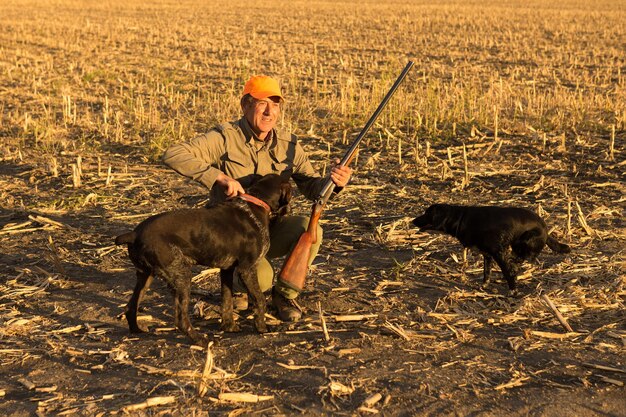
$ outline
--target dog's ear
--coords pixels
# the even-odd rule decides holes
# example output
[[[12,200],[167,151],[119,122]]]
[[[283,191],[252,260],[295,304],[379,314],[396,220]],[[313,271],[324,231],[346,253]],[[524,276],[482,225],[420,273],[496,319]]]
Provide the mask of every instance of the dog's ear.
[[[249,182],[250,186],[252,186],[258,182],[264,176],[257,174],[251,174],[249,178]]]
[[[444,204],[434,204],[426,210],[428,214],[433,227],[437,230],[441,231],[445,230],[446,224],[450,219],[451,215],[448,205]]]
[[[285,204],[286,205],[290,203],[292,196],[292,189],[291,184],[288,182],[290,181],[286,181],[281,184],[281,196],[280,201],[281,205]]]
[[[278,216],[284,216],[290,212],[290,206],[289,206],[292,196],[292,189],[288,179],[280,184],[280,189],[279,208],[277,212]]]

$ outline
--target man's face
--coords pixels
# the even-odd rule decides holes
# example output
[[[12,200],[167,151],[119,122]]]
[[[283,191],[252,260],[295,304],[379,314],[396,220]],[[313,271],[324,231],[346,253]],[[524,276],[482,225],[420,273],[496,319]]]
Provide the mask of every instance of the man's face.
[[[280,114],[280,97],[269,97],[264,99],[257,99],[251,98],[250,100],[243,104],[242,108],[244,116],[254,132],[260,139],[264,140],[269,132],[274,128]]]

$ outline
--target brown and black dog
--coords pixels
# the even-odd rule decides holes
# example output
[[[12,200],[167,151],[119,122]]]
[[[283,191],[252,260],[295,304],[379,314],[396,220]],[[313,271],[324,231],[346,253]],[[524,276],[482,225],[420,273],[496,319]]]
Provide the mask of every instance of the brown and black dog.
[[[412,224],[425,231],[439,231],[457,238],[464,247],[475,248],[481,252],[484,258],[484,271],[483,286],[489,282],[493,259],[499,265],[512,293],[516,291],[516,279],[523,261],[535,259],[546,245],[558,253],[567,253],[571,251],[570,247],[559,242],[548,234],[545,222],[536,214],[526,209],[510,207],[480,206],[465,206],[442,204],[434,204],[427,208],[424,214],[412,220]]]
[[[261,333],[268,331],[265,321],[266,302],[256,277],[256,263],[265,255],[269,247],[269,225],[272,218],[287,213],[292,191],[288,179],[272,173],[260,178],[243,195],[231,200],[202,208],[176,210],[155,215],[143,221],[131,232],[120,235],[114,240],[117,245],[127,244],[130,258],[136,268],[137,283],[127,306],[126,317],[131,332],[144,332],[137,324],[137,310],[155,275],[164,279],[173,293],[175,300],[175,325],[196,343],[206,344],[208,339],[197,332],[190,323],[188,312],[192,274],[191,266],[195,264],[220,268],[221,290],[222,299],[221,306],[222,330],[231,332],[240,330],[234,321],[232,297],[233,273],[236,267],[241,280],[245,284],[254,303],[255,328]]]

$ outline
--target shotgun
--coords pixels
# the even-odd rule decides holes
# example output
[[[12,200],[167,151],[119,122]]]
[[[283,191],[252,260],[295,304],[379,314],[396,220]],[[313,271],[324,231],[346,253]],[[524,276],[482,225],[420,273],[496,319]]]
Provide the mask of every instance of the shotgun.
[[[285,261],[277,279],[283,284],[299,292],[304,288],[308,266],[308,260],[312,244],[317,241],[317,226],[321,215],[329,199],[336,186],[329,177],[324,185],[318,197],[313,203],[311,215],[307,229],[300,237],[296,245]],[[351,162],[361,141],[374,123],[410,70],[415,63],[410,60],[404,69],[348,150],[340,162],[339,166],[346,166]]]

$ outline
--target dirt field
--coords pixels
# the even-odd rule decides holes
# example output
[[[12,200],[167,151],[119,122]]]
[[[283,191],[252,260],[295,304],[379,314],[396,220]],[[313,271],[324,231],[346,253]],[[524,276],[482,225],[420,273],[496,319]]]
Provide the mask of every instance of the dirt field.
[[[9,416],[204,415],[570,416],[626,416],[625,205],[626,38],[624,2],[600,2],[593,7],[573,1],[553,7],[538,3],[451,2],[435,5],[400,0],[381,6],[374,2],[234,2],[218,7],[193,3],[112,1],[95,3],[60,1],[10,1],[0,4],[0,392],[0,414]],[[158,157],[166,146],[238,116],[239,85],[250,73],[267,72],[280,77],[290,98],[283,123],[299,134],[315,165],[322,173],[333,158],[340,158],[409,58],[417,65],[361,147],[352,181],[321,216],[326,238],[299,302],[305,313],[303,321],[287,325],[269,317],[270,334],[257,335],[250,316],[241,315],[242,332],[228,335],[219,331],[219,294],[217,273],[196,269],[193,322],[214,341],[208,350],[194,346],[173,327],[173,300],[161,280],[154,283],[140,318],[151,334],[131,336],[122,315],[134,285],[134,273],[124,248],[113,246],[113,239],[153,213],[205,204],[207,191],[159,164]],[[546,248],[536,263],[526,264],[519,281],[520,297],[508,297],[499,270],[489,287],[481,289],[482,257],[464,250],[454,238],[415,231],[408,221],[433,202],[524,206],[541,214],[555,236],[572,247],[572,254],[558,255]],[[573,330],[564,329],[541,296],[548,296]],[[307,214],[311,205],[298,195],[292,209]]]

